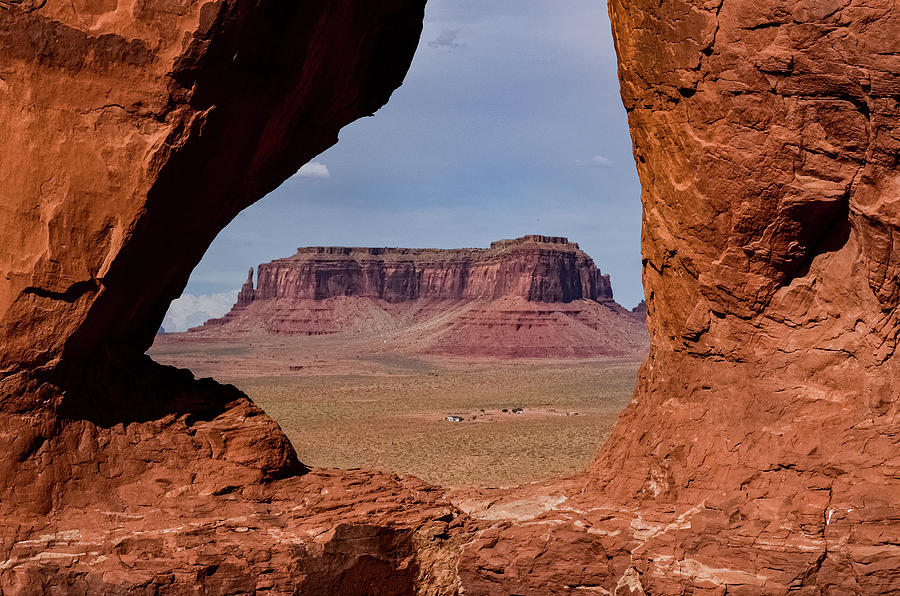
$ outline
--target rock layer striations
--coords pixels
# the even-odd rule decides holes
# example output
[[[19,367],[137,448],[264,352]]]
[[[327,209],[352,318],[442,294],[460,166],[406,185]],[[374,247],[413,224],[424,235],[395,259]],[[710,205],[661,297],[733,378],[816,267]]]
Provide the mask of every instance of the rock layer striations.
[[[319,300],[340,296],[354,296],[380,299],[389,302],[401,302],[422,299],[452,300],[517,296],[533,302],[568,302],[581,299],[610,302],[613,297],[608,275],[603,275],[588,256],[566,238],[531,235],[516,239],[494,242],[489,249],[454,249],[450,250],[389,248],[316,247],[300,248],[294,256],[260,265],[258,269],[258,286],[251,299],[264,300],[290,298]]]

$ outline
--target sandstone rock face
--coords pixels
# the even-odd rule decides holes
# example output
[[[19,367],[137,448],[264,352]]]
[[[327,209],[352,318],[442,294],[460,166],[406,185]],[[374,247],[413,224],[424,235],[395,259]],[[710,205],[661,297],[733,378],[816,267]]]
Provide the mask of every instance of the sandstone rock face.
[[[254,300],[255,294],[253,279],[253,268],[250,268],[247,279],[239,291],[235,306],[237,308],[242,308],[247,306]]]
[[[900,552],[895,539],[900,519],[900,359],[897,355],[900,209],[900,14],[895,0],[858,1],[751,0],[611,0],[610,5],[622,85],[642,187],[644,279],[652,352],[641,373],[636,395],[580,488],[565,509],[539,519],[555,529],[547,536],[522,526],[494,532],[460,562],[474,585],[487,592],[504,560],[518,569],[516,590],[537,592],[540,581],[527,565],[538,558],[574,559],[570,581],[582,578],[615,593],[892,593],[900,589]],[[596,548],[593,568],[572,555]],[[520,554],[523,543],[540,551],[537,558]]]
[[[305,3],[288,9],[274,2],[252,7],[233,2],[155,0],[135,6],[113,2],[15,3],[0,7],[0,55],[3,101],[0,136],[11,149],[2,172],[4,245],[16,248],[4,252],[0,266],[6,274],[0,280],[0,370],[7,372],[89,358],[113,345],[116,352],[137,356],[149,346],[169,300],[180,294],[191,270],[218,231],[242,209],[278,185],[306,161],[335,142],[341,126],[380,107],[405,75],[421,24],[422,2],[390,0],[360,10],[353,2]]]
[[[837,589],[877,591],[900,580],[900,575],[873,570],[900,554],[870,532],[900,514],[900,489],[894,457],[900,447],[897,423],[900,389],[900,358],[896,358],[899,248],[889,240],[900,232],[900,15],[893,0],[853,2],[612,2],[610,7],[621,65],[622,97],[629,115],[638,170],[642,180],[644,280],[653,348],[632,404],[594,469],[604,490],[629,498],[695,505],[705,499],[732,536],[757,528],[759,540],[792,535],[798,561],[807,546],[821,558],[803,581]],[[764,565],[744,564],[744,571],[763,574]]]
[[[235,390],[154,364],[141,355],[212,236],[233,216],[334,140],[339,126],[378,107],[403,77],[420,29],[423,3],[397,0],[290,4],[266,2],[49,3],[0,1],[0,135],[6,150],[0,176],[2,252],[0,259],[0,451],[0,590],[16,593],[408,593],[441,594],[656,593],[891,593],[900,586],[900,466],[897,338],[900,118],[900,15],[893,0],[610,0],[610,11],[643,195],[645,280],[652,347],[632,403],[592,468],[578,478],[486,494],[436,491],[415,481],[356,471],[305,473],[278,426]]]
[[[336,141],[340,127],[381,107],[405,75],[421,30],[424,0],[310,3],[152,0],[148,2],[36,2],[13,0],[0,3],[0,133],[4,156],[0,176],[0,396],[0,589],[3,593],[250,592],[267,586],[294,592],[305,582],[309,592],[343,575],[351,588],[371,581],[372,573],[388,578],[383,592],[405,591],[419,566],[410,556],[418,522],[373,527],[366,511],[405,511],[400,504],[433,501],[419,485],[408,491],[387,476],[371,475],[360,481],[377,497],[334,504],[347,511],[363,507],[328,538],[297,520],[274,523],[264,504],[300,497],[294,485],[305,470],[279,427],[237,390],[150,361],[143,353],[151,343],[170,300],[181,293],[190,272],[216,233],[234,216]],[[224,520],[232,514],[260,538],[220,542]],[[311,497],[328,490],[313,481]]]
[[[269,333],[314,335],[341,332],[374,336],[379,349],[399,349],[403,352],[504,357],[589,357],[607,355],[645,357],[648,343],[646,328],[613,300],[609,276],[601,273],[589,256],[565,238],[532,235],[493,243],[489,249],[431,249],[320,247],[301,248],[291,257],[259,265],[257,288],[253,288],[252,269],[231,312],[190,331],[204,335],[227,336],[262,329]]]
[[[603,275],[588,256],[565,238],[531,235],[516,239],[494,242],[489,249],[461,249],[455,250],[383,248],[319,247],[300,248],[294,256],[260,265],[258,271],[258,286],[250,300],[295,299],[321,300],[338,296],[354,296],[381,299],[391,303],[423,299],[452,300],[520,296],[531,302],[568,302],[581,299],[610,302],[613,298],[609,276]]]

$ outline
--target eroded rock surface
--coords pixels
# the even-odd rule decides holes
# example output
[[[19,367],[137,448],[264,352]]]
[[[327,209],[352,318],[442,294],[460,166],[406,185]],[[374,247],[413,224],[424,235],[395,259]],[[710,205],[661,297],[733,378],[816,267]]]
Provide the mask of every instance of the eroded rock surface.
[[[181,593],[199,587],[213,593],[284,592],[527,594],[566,593],[890,593],[900,586],[897,338],[900,117],[900,14],[893,0],[611,0],[610,7],[643,195],[645,280],[652,345],[634,399],[591,470],[576,478],[513,490],[441,494],[413,480],[361,472],[305,473],[277,426],[237,391],[153,364],[142,356],[166,309],[212,237],[231,217],[333,141],[339,126],[380,106],[407,68],[423,16],[421,2],[263,4],[162,2],[146,4],[0,2],[0,136],[8,146],[0,172],[2,253],[0,287],[0,447],[6,456],[0,469],[0,585],[5,591]]]
[[[340,477],[332,489],[306,472],[278,425],[235,389],[151,362],[145,355],[170,300],[180,294],[191,271],[217,232],[235,215],[336,141],[340,127],[379,108],[405,76],[421,30],[424,1],[258,3],[153,0],[149,2],[0,2],[0,136],[4,149],[0,180],[0,449],[0,591],[5,593],[248,592],[267,586],[282,592],[338,590],[401,593],[417,582],[416,532],[448,511],[427,488],[379,474]],[[362,511],[361,516],[304,530],[309,504],[319,501],[324,511]],[[233,513],[251,521],[230,540],[221,524]]]
[[[536,594],[545,576],[526,567],[529,560],[572,559],[570,580],[616,593],[785,593],[886,593],[900,590],[900,546],[895,538],[900,520],[900,360],[897,356],[898,234],[900,223],[900,15],[894,0],[792,1],[713,0],[708,2],[615,0],[610,2],[622,87],[642,186],[644,279],[652,347],[632,402],[577,492],[553,513],[503,530],[464,556],[461,567],[486,594],[502,558],[518,564],[517,591]],[[597,549],[589,565],[571,553]],[[536,554],[525,557],[514,545],[532,544]]]
[[[612,301],[613,297],[609,276],[602,274],[588,255],[567,238],[530,235],[515,239],[493,242],[489,249],[419,249],[397,248],[323,247],[300,248],[294,256],[259,265],[258,286],[249,300],[296,299],[322,300],[339,296],[375,298],[394,303],[423,299],[452,300],[517,296],[533,302],[569,302],[576,300]]]
[[[30,12],[14,5],[0,8],[3,111],[0,136],[10,150],[0,177],[4,200],[3,225],[5,251],[0,264],[6,274],[0,282],[0,369],[6,373],[93,356],[110,346],[129,356],[141,354],[151,342],[168,301],[180,293],[191,270],[218,231],[241,210],[278,185],[304,162],[335,142],[341,126],[380,107],[405,75],[421,24],[422,2],[391,1],[360,8],[349,2],[284,6],[269,3],[252,7],[234,3],[160,0],[139,5],[87,2],[68,4],[50,2]]]

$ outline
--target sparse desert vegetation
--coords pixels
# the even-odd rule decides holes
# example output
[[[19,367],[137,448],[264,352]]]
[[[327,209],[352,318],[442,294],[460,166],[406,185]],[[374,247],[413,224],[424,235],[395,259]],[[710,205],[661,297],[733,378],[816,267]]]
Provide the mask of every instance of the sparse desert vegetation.
[[[399,354],[354,353],[354,345],[335,337],[270,339],[249,337],[246,344],[222,341],[197,344],[194,340],[173,335],[159,340],[151,353],[160,361],[189,367],[201,375],[212,375],[243,390],[284,428],[303,462],[316,467],[369,468],[414,475],[440,485],[506,486],[575,473],[589,464],[631,396],[640,361],[611,359],[597,360],[464,361],[457,359],[417,358]],[[462,421],[450,422],[447,416],[458,416]],[[251,372],[254,365],[263,375]]]
[[[433,372],[366,376],[361,375],[231,379],[282,425],[305,463],[316,466],[349,468],[368,467],[399,473],[411,473],[436,484],[497,486],[514,484],[574,473],[589,464],[632,393],[638,363],[606,361],[564,365],[501,365],[470,370],[437,370]],[[463,422],[447,422],[447,415],[458,415]],[[522,407],[522,413],[513,413],[513,408]]]

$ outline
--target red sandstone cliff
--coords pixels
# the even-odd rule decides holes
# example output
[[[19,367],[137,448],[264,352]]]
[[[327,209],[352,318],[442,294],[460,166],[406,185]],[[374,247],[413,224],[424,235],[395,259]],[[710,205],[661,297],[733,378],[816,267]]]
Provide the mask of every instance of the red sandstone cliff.
[[[578,492],[557,512],[534,519],[534,530],[515,527],[485,534],[460,565],[483,593],[496,589],[535,593],[548,584],[528,564],[537,559],[569,560],[567,582],[592,581],[615,593],[880,594],[900,591],[900,360],[898,356],[900,285],[900,13],[896,0],[611,0],[609,5],[618,55],[622,97],[627,110],[642,187],[644,282],[652,347],[633,398]],[[520,556],[524,544],[541,554]]]
[[[591,470],[577,478],[500,493],[447,495],[412,479],[362,472],[304,471],[277,425],[236,390],[155,364],[141,355],[211,239],[230,219],[335,140],[339,127],[378,108],[403,78],[421,28],[422,2],[383,0],[319,3],[231,2],[52,3],[25,0],[0,2],[0,134],[5,150],[0,176],[0,422],[0,588],[5,593],[205,593],[530,594],[597,592],[618,594],[894,594],[900,585],[900,400],[897,167],[900,162],[900,14],[893,0],[611,0],[610,6],[623,90],[642,185],[644,273],[652,347],[632,402]]]
[[[246,593],[264,589],[313,593],[326,587],[347,591],[373,571],[396,590],[414,581],[418,564],[409,547],[418,526],[400,506],[374,506],[387,494],[406,495],[411,503],[434,501],[426,488],[375,476],[369,495],[338,505],[350,514],[309,550],[298,544],[311,509],[292,521],[294,502],[267,512],[267,503],[302,498],[305,470],[279,426],[238,391],[153,362],[145,356],[171,299],[181,294],[190,273],[217,232],[242,209],[257,200],[334,142],[341,127],[380,108],[403,79],[421,33],[424,0],[393,0],[308,2],[157,0],[122,2],[0,1],[0,299],[0,562],[0,593]],[[402,512],[389,527],[372,528],[364,509]],[[366,539],[373,548],[363,557],[349,545]],[[231,540],[226,526],[245,519]],[[312,481],[312,507],[323,489]]]
[[[300,248],[295,255],[258,266],[258,285],[250,300],[293,299],[310,299],[321,300],[338,296],[357,296],[399,302],[422,299],[453,300],[520,296],[531,302],[567,302],[580,299],[610,302],[613,298],[608,275],[602,275],[588,256],[565,238],[531,235],[516,239],[494,242],[489,249],[458,249],[454,250],[387,248],[315,247]]]
[[[379,341],[388,342],[385,332],[392,331],[391,343],[401,345],[404,351],[466,355],[549,357],[615,355],[644,356],[647,346],[646,328],[613,300],[609,276],[601,274],[589,256],[565,238],[532,235],[493,243],[489,249],[431,249],[319,247],[301,248],[291,257],[259,265],[257,289],[253,288],[252,273],[240,291],[235,306],[227,315],[192,330],[223,335],[262,328],[271,333],[319,334],[343,331],[372,332],[377,325]]]

